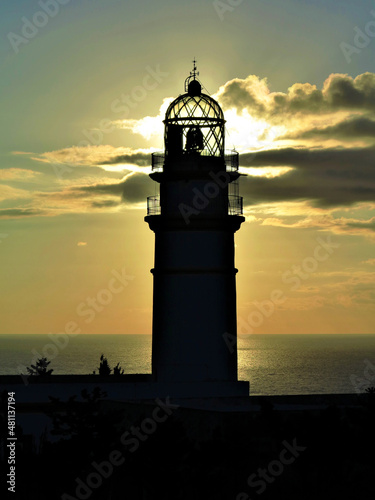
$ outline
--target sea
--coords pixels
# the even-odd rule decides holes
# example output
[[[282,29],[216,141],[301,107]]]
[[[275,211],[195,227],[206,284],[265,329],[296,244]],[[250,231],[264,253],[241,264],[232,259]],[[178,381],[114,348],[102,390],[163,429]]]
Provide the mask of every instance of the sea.
[[[250,394],[255,395],[332,394],[355,393],[367,386],[375,386],[375,335],[339,335],[308,335],[258,334],[238,338],[238,379],[250,381]],[[151,335],[80,335],[70,338],[64,347],[62,338],[58,348],[47,335],[33,335],[0,335],[0,375],[20,373],[43,355],[52,361],[48,368],[54,369],[53,374],[89,374],[98,369],[101,353],[105,356],[112,367],[119,362],[127,373],[151,373]]]

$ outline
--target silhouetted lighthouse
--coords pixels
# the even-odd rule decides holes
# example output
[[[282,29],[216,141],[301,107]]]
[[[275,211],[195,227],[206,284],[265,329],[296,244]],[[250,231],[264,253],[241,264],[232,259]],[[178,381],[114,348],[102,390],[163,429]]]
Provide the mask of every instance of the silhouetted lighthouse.
[[[220,396],[249,395],[249,383],[237,381],[237,348],[229,349],[224,337],[236,338],[236,269],[234,265],[234,235],[244,220],[242,213],[242,199],[238,194],[238,152],[226,154],[224,148],[224,115],[218,103],[203,91],[199,83],[194,60],[194,68],[185,82],[185,93],[176,98],[168,107],[165,118],[165,153],[153,153],[151,178],[160,184],[160,196],[149,197],[146,221],[155,233],[155,261],[154,266],[153,319],[152,370],[157,383],[170,388],[169,394],[177,396]]]

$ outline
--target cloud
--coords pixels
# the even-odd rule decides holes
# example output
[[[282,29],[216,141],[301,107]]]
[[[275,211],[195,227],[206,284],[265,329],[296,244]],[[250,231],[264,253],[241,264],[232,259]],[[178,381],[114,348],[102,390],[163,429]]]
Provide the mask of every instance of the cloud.
[[[112,208],[117,206],[120,205],[120,201],[114,200],[103,200],[99,201],[95,201],[91,203],[91,206],[94,208]]]
[[[285,147],[299,141],[298,146],[305,146],[314,141],[323,144],[328,142],[328,146],[340,145],[347,147],[348,142],[363,147],[373,143],[375,138],[375,73],[365,73],[354,78],[345,74],[331,74],[325,81],[321,89],[310,83],[295,83],[285,92],[271,92],[267,80],[251,74],[245,79],[236,78],[223,85],[215,95],[224,109],[231,140],[240,151],[265,150],[280,143]]]
[[[375,266],[375,258],[371,258],[373,259],[369,259],[365,261],[362,262],[365,264],[367,264]]]
[[[321,273],[316,273],[316,276],[321,282],[320,288],[321,292],[325,293],[333,298],[344,298],[346,303],[356,304],[372,310],[375,297],[375,275],[373,272],[369,272],[352,269],[345,271],[337,271]]]
[[[311,295],[307,297],[287,297],[287,300],[283,303],[278,305],[277,308],[279,310],[310,310],[320,308],[326,305],[325,298],[319,295]]]
[[[32,154],[31,158],[36,161],[54,165],[67,165],[71,167],[82,166],[90,166],[113,165],[121,163],[131,165],[144,167],[150,165],[151,157],[151,150],[135,150],[125,147],[116,147],[108,145],[93,146],[84,147],[74,146],[70,147],[38,154]]]
[[[0,218],[9,218],[28,217],[35,216],[44,215],[48,214],[43,210],[42,210],[31,208],[13,208],[11,209],[0,209]]]
[[[291,167],[285,166],[279,167],[271,166],[273,167],[248,167],[245,169],[240,169],[246,174],[255,177],[259,177],[272,178],[284,175],[294,169]]]
[[[343,139],[352,141],[361,138],[375,138],[375,121],[365,117],[356,117],[358,118],[348,119],[339,122],[334,125],[321,128],[312,128],[308,130],[289,133],[279,137],[278,140],[287,139],[311,139],[318,140],[337,139],[341,140]]]
[[[13,151],[12,154],[15,155],[25,155],[30,156],[34,154],[33,152],[17,151]]]
[[[41,174],[39,173],[41,172],[36,172],[32,170],[27,169],[15,168],[2,168],[4,169],[0,169],[0,181],[17,180],[29,180]]]
[[[67,213],[84,213],[104,211],[116,211],[120,208],[142,203],[145,208],[147,198],[154,189],[154,184],[147,175],[135,173],[136,174],[129,174],[119,182],[95,183],[77,186],[69,186],[59,191],[51,192],[41,192],[35,193],[33,203],[37,206],[43,208],[48,209],[51,216]]]
[[[14,188],[10,186],[0,184],[0,202],[9,200],[22,199],[28,199],[32,196],[28,190]]]
[[[142,135],[145,139],[149,140],[156,137],[162,138],[163,134],[163,130],[164,128],[163,121],[165,117],[165,114],[169,105],[175,98],[167,97],[169,98],[164,98],[160,108],[158,116],[147,116],[140,119],[127,119],[114,121],[113,124],[119,128],[129,130],[133,133]]]
[[[43,184],[39,190],[18,189],[4,184],[0,184],[0,202],[7,205],[0,212],[0,218],[28,217],[41,215],[46,216],[55,216],[70,213],[87,213],[107,211],[111,212],[116,211],[122,207],[126,207],[139,205],[145,208],[147,197],[154,192],[155,184],[147,175],[135,172],[129,173],[118,182],[114,182],[112,178],[102,175],[101,179],[90,177],[64,181],[54,187],[58,188],[52,191],[50,183],[48,191]],[[14,206],[15,202],[19,206]]]
[[[289,148],[277,149],[241,155],[240,160],[242,166],[260,167],[285,166],[294,167],[283,175],[268,178],[249,176],[241,180],[241,188],[246,204],[294,200],[308,200],[315,206],[326,207],[351,205],[360,202],[375,202],[375,178],[374,174],[375,148],[333,148],[329,149]]]
[[[366,220],[355,220],[349,221],[346,223],[348,227],[352,228],[375,231],[375,217],[370,218],[372,219]]]
[[[268,86],[267,78],[261,79],[255,75],[249,75],[247,78],[243,79],[236,78],[227,82],[224,86],[220,87],[215,96],[223,107],[225,109],[234,108],[241,111],[245,109],[249,110],[253,114],[259,117],[263,117],[268,114],[267,110],[268,102],[270,98],[270,92]]]
[[[137,152],[133,152],[129,154],[114,156],[107,160],[99,162],[102,165],[131,164],[143,167],[149,167],[151,162],[151,156],[150,152]]]
[[[309,83],[294,83],[286,93],[270,91],[267,80],[252,74],[244,79],[233,79],[220,88],[216,96],[226,110],[227,125],[245,151],[260,149],[256,152],[240,154],[241,172],[250,174],[240,180],[240,194],[244,197],[247,219],[265,225],[301,228],[314,227],[349,234],[369,234],[374,232],[373,221],[368,209],[357,221],[356,216],[339,219],[332,214],[334,210],[352,207],[356,209],[360,203],[375,203],[375,148],[369,141],[375,137],[375,73],[365,73],[354,78],[341,74],[331,74],[321,88]],[[38,154],[30,154],[33,159],[50,166],[67,165],[72,173],[54,187],[44,187],[32,193],[34,208],[43,208],[51,214],[79,211],[87,212],[103,210],[114,211],[130,205],[145,204],[147,196],[154,192],[155,184],[146,174],[154,148],[140,149],[101,145],[81,147],[75,146]],[[119,120],[117,125],[149,138],[156,132],[162,134],[162,120],[171,98],[164,100],[157,117],[143,117],[139,120]],[[28,191],[16,190],[8,186],[8,192],[0,193],[4,200],[30,196]],[[284,213],[286,204],[300,209],[301,213],[292,217]],[[267,213],[267,204],[279,207],[272,213]],[[325,141],[340,141],[331,145]]]
[[[104,195],[120,196],[122,201],[122,202],[133,203],[146,202],[147,197],[152,193],[154,187],[154,183],[147,175],[135,173],[127,176],[122,182],[109,184],[98,184],[90,186],[86,186],[76,189],[79,191],[88,193],[94,196],[99,194]]]
[[[261,79],[255,75],[250,75],[244,79],[233,79],[220,88],[216,96],[225,109],[235,108],[240,112],[245,109],[253,116],[282,122],[287,115],[304,114],[318,114],[331,113],[339,111],[375,111],[375,74],[368,72],[353,78],[345,74],[331,74],[325,81],[321,90],[315,85],[308,83],[296,83],[291,86],[286,93],[278,92],[270,92],[267,79]]]
[[[288,219],[282,218],[266,218],[262,221],[262,225],[269,225],[287,228],[302,229],[319,228],[318,229],[328,230],[334,234],[361,235],[373,238],[375,237],[375,218],[371,218],[367,220],[360,220],[352,218],[336,218],[328,214],[324,216],[309,217],[303,218],[297,221],[288,221]]]
[[[353,235],[362,236],[375,240],[375,217],[371,217],[374,212],[375,205],[367,204],[359,204],[347,210],[335,207],[328,208],[312,207],[306,202],[282,202],[254,205],[245,209],[246,222],[263,226],[272,226],[290,229],[313,229],[323,231],[328,231],[334,234],[343,235]],[[342,212],[347,212],[348,216],[341,215]]]

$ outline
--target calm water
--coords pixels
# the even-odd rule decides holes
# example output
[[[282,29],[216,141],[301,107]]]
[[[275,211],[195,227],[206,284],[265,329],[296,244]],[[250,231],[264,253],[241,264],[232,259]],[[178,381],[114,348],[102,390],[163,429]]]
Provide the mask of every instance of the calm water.
[[[365,359],[375,366],[375,335],[252,335],[238,340],[239,379],[251,381],[251,394],[270,394],[352,393],[356,392],[349,376],[354,375],[364,379]],[[118,362],[125,368],[126,373],[151,373],[151,335],[81,335],[71,339],[65,348],[59,350],[50,365],[54,370],[54,374],[91,374],[98,366],[101,352],[107,357],[112,367]],[[35,351],[40,358],[47,345],[52,343],[46,335],[0,335],[0,374],[15,374],[19,372],[18,366],[31,366]],[[370,371],[373,377],[370,381],[375,386],[375,370]],[[44,351],[51,360],[53,351]]]

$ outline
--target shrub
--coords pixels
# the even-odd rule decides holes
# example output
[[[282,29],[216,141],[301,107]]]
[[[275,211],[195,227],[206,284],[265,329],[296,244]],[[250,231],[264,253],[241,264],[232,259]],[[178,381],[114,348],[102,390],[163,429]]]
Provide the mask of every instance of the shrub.
[[[110,375],[111,371],[112,371],[109,365],[107,358],[102,354],[100,358],[100,365],[98,369],[99,371],[99,375],[105,376]]]
[[[44,357],[41,358],[36,361],[36,365],[31,365],[31,368],[27,367],[28,374],[31,376],[39,376],[44,377],[52,375],[53,369],[49,369],[49,371],[47,368],[50,363],[51,362],[46,360],[48,359]]]

